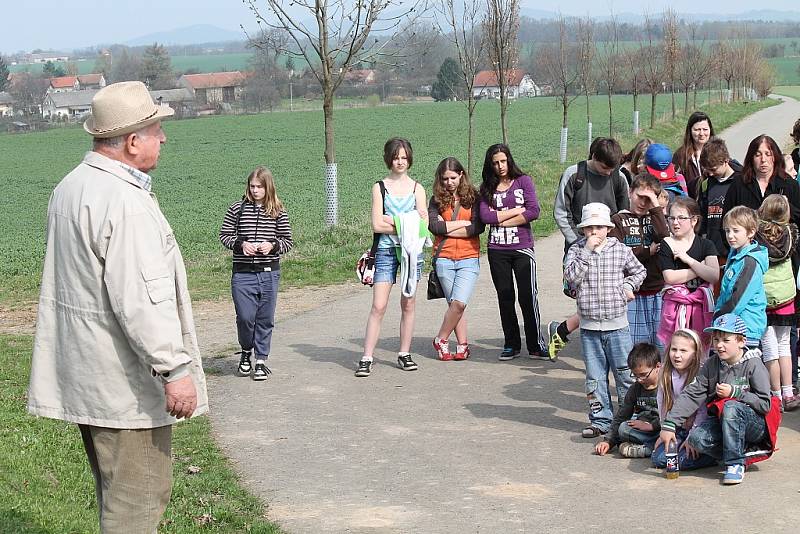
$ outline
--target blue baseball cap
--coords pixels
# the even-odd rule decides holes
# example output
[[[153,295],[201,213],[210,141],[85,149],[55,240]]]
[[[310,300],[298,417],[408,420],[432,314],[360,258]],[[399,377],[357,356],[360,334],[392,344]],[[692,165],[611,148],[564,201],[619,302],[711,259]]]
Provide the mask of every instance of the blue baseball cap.
[[[717,331],[738,334],[746,337],[747,328],[743,320],[739,316],[732,313],[719,316],[713,321],[712,325],[704,329],[704,332],[710,332]]]
[[[666,145],[657,143],[655,144],[651,144],[647,149],[645,155],[645,160],[646,166],[650,167],[655,170],[662,171],[666,169],[672,162],[672,152]]]

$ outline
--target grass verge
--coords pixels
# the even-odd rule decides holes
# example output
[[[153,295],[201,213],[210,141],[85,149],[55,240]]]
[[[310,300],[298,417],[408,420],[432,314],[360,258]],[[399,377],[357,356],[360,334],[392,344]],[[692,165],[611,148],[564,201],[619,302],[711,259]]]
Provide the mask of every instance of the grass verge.
[[[78,430],[74,424],[28,416],[25,406],[32,345],[31,336],[2,336],[0,343],[0,533],[39,534],[99,533],[93,480],[86,460]],[[242,488],[233,469],[212,440],[209,419],[202,417],[176,426],[173,439],[174,479],[172,498],[159,529],[160,533],[208,532],[213,533],[280,533],[280,528],[265,519],[265,508],[258,499]],[[189,474],[189,466],[200,468],[195,474]]]

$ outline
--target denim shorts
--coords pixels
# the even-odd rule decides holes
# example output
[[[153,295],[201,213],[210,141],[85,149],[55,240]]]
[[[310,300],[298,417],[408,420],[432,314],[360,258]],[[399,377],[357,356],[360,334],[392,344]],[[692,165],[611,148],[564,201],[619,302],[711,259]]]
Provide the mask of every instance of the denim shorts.
[[[399,270],[400,261],[397,258],[396,247],[382,248],[379,247],[376,252],[375,263],[374,283],[396,283],[397,274]],[[417,265],[417,280],[421,279],[421,272],[424,261],[422,255],[419,255]]]
[[[480,271],[480,262],[479,258],[473,258],[458,260],[454,260],[439,257],[436,261],[436,271],[442,286],[445,297],[449,303],[455,300],[459,301],[465,304],[467,303],[475,287]]]

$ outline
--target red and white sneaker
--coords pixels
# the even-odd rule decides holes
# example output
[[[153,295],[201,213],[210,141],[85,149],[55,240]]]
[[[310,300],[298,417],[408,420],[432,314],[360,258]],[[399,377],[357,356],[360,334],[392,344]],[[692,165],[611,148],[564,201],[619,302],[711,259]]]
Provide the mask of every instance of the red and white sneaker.
[[[454,360],[459,360],[459,361],[468,359],[470,355],[470,351],[469,344],[458,344],[456,352],[454,356]]]
[[[442,361],[448,361],[453,360],[453,356],[450,352],[449,347],[449,342],[450,341],[438,338],[434,338],[432,342],[434,349],[436,350],[438,359]]]

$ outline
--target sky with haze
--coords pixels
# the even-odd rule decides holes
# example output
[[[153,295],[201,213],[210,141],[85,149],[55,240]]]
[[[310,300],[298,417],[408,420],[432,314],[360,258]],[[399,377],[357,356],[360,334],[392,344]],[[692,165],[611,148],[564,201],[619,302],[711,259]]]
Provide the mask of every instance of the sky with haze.
[[[0,36],[0,53],[5,54],[38,48],[47,49],[70,49],[126,41],[152,33],[200,24],[210,24],[228,30],[238,30],[241,23],[247,28],[255,27],[253,16],[241,0],[43,0],[29,1],[9,0],[3,2]],[[595,16],[606,15],[612,10],[617,13],[657,13],[670,6],[680,13],[709,13],[734,14],[754,9],[789,10],[800,10],[800,4],[786,0],[772,0],[756,3],[750,0],[614,0],[522,0],[522,5],[527,8],[580,16],[590,15]]]

